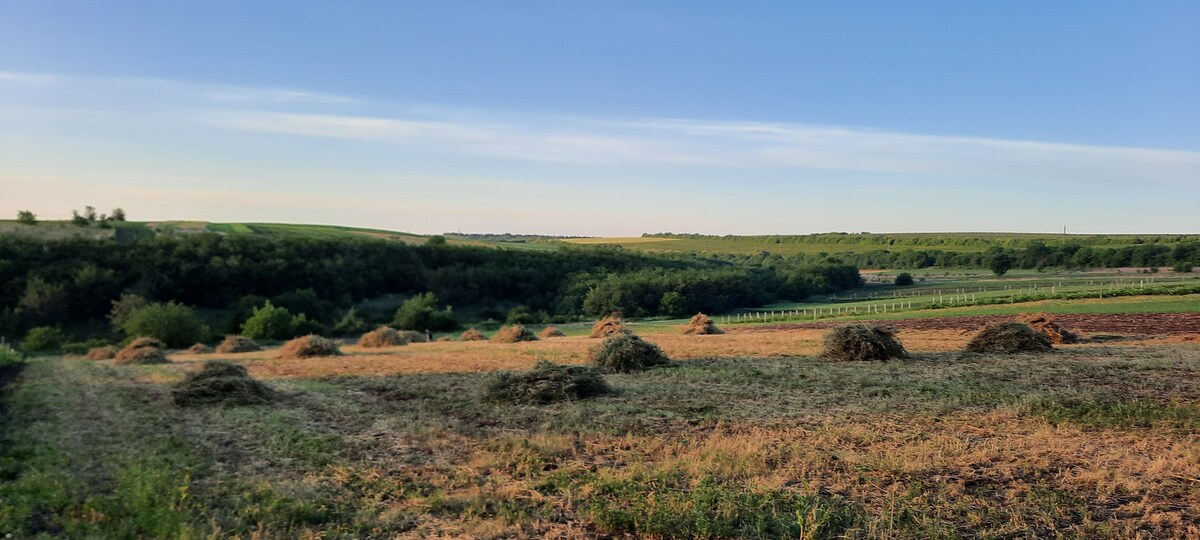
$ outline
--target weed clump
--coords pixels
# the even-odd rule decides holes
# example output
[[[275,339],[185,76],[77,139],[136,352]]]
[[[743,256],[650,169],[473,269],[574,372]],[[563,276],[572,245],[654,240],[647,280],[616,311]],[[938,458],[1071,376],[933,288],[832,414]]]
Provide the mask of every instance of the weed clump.
[[[683,329],[683,334],[688,335],[701,335],[724,334],[724,331],[716,326],[711,317],[701,313],[697,313]]]
[[[208,354],[213,352],[212,348],[202,343],[197,343],[185,350],[186,353],[191,354]]]
[[[283,359],[299,359],[315,357],[338,356],[343,355],[335,342],[326,338],[315,335],[307,335],[288,341],[281,347],[279,357]]]
[[[884,327],[862,324],[837,327],[826,336],[822,356],[832,359],[847,361],[867,361],[874,360],[883,361],[894,358],[906,358],[907,353],[902,344],[896,339],[894,330]]]
[[[501,343],[513,343],[527,341],[537,341],[538,337],[518,323],[517,325],[505,326],[500,329],[491,339],[491,341]]]
[[[624,322],[621,318],[615,315],[611,315],[600,320],[592,327],[591,334],[591,338],[606,338],[610,336],[622,334],[632,334],[632,331],[625,327]]]
[[[387,326],[382,326],[374,330],[366,333],[362,335],[358,342],[359,345],[365,348],[377,348],[407,345],[409,340],[405,336],[395,329]]]
[[[610,371],[626,373],[641,371],[655,366],[668,365],[670,361],[657,345],[643,340],[638,336],[631,334],[617,334],[605,339],[602,343],[592,348],[589,353],[591,361],[597,366]]]
[[[89,349],[86,354],[86,360],[103,360],[112,359],[117,354],[118,350],[115,346],[107,345],[105,346],[97,347]]]
[[[597,370],[588,367],[560,365],[540,359],[534,369],[526,372],[503,372],[496,374],[486,388],[484,395],[486,400],[522,404],[544,404],[562,401],[579,400],[612,393],[611,389],[603,377]]]
[[[179,406],[194,406],[214,404],[234,404],[241,405],[265,403],[275,400],[276,393],[264,384],[250,377],[246,369],[240,365],[224,361],[208,361],[200,371],[188,374],[186,378],[175,386],[172,392],[174,403]]]
[[[1051,340],[1028,325],[1017,322],[1005,322],[988,326],[971,340],[966,347],[966,352],[973,353],[991,353],[1010,354],[1026,352],[1045,352],[1053,350]]]
[[[165,344],[154,338],[140,337],[135,339],[127,346],[114,355],[114,364],[119,365],[136,364],[140,365],[151,364],[164,364],[169,362],[163,350]]]
[[[239,335],[229,335],[216,347],[215,352],[225,354],[249,352],[253,352],[263,350],[253,339]]]
[[[560,337],[565,337],[565,334],[555,326],[546,326],[537,336],[542,339],[546,339]]]
[[[1046,336],[1052,344],[1073,343],[1078,342],[1078,335],[1062,326],[1049,314],[1044,312],[1035,314],[1025,314],[1020,317],[1020,322],[1028,325],[1036,331]]]
[[[484,334],[475,328],[470,328],[462,333],[460,337],[460,341],[487,341],[488,339]]]

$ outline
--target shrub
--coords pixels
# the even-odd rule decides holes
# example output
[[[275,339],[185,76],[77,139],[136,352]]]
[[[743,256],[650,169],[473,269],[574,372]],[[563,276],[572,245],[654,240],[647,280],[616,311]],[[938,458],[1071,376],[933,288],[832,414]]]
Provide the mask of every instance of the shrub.
[[[252,339],[239,335],[229,335],[215,348],[215,352],[223,354],[253,352],[262,350],[260,346]]]
[[[591,333],[591,338],[604,338],[618,334],[632,334],[632,332],[626,328],[621,318],[614,315],[599,320],[592,328]]]
[[[0,366],[20,363],[24,358],[22,354],[7,344],[3,343],[0,343]]]
[[[658,314],[676,317],[686,316],[692,309],[691,303],[687,297],[681,293],[674,291],[669,291],[662,294],[658,307]]]
[[[1017,322],[1006,322],[988,326],[971,340],[965,350],[970,353],[988,353],[1011,354],[1025,352],[1047,352],[1053,349],[1051,342],[1047,337],[1025,324]]]
[[[498,372],[487,385],[484,396],[486,400],[522,404],[546,404],[560,401],[579,400],[612,393],[611,389],[600,373],[596,370],[588,367],[559,365],[541,359],[533,369],[526,372]]]
[[[191,308],[172,302],[150,304],[134,310],[125,321],[122,327],[128,335],[153,337],[165,343],[168,347],[179,348],[184,347],[203,338],[202,323]]]
[[[534,324],[542,322],[542,318],[535,314],[526,306],[517,306],[509,310],[506,319],[506,323],[510,325],[521,325]]]
[[[698,313],[691,318],[688,325],[683,328],[683,334],[694,335],[724,334],[724,331],[717,327],[711,318],[702,313]]]
[[[279,357],[285,359],[300,359],[314,357],[339,356],[343,354],[333,341],[317,335],[306,335],[289,341],[281,347]]]
[[[554,338],[561,337],[565,337],[565,334],[555,326],[547,326],[538,334],[539,338],[544,339]]]
[[[343,336],[365,333],[369,327],[366,322],[359,318],[354,308],[350,308],[346,313],[333,327],[332,332],[334,335]]]
[[[492,336],[491,341],[502,343],[513,343],[527,341],[538,341],[537,336],[521,325],[512,325],[503,327]]]
[[[459,327],[450,307],[439,310],[437,297],[431,292],[418,294],[405,301],[397,311],[394,320],[394,325],[400,329],[417,330],[446,331]]]
[[[487,336],[475,328],[470,328],[462,333],[460,337],[460,341],[486,341],[488,340]]]
[[[35,225],[37,222],[36,215],[28,210],[20,210],[17,215],[17,221],[22,224],[29,225]]]
[[[89,349],[86,354],[86,358],[89,360],[105,360],[114,358],[118,351],[117,347],[110,345],[98,347]]]
[[[640,371],[657,366],[670,364],[669,360],[657,345],[643,340],[638,336],[631,334],[617,334],[607,338],[600,344],[590,350],[590,359],[596,366],[612,371],[626,373]]]
[[[366,348],[373,348],[397,346],[408,345],[408,339],[395,329],[386,326],[382,326],[374,330],[362,335],[357,344]]]
[[[64,340],[63,332],[58,327],[36,327],[29,330],[21,344],[21,348],[26,351],[34,352],[57,351],[62,347]]]
[[[877,360],[882,361],[894,358],[906,358],[907,354],[903,346],[895,337],[895,331],[884,327],[862,324],[837,327],[827,335],[822,356],[836,360],[857,361]]]
[[[123,330],[124,325],[134,312],[150,304],[144,297],[134,294],[125,293],[121,295],[119,299],[112,301],[112,307],[109,313],[108,317],[112,325],[115,330]]]
[[[909,273],[905,272],[897,275],[894,281],[894,286],[909,286],[914,284],[913,276]]]
[[[191,373],[173,388],[172,393],[174,403],[179,406],[191,406],[217,404],[227,404],[244,405],[266,403],[275,399],[275,392],[262,383],[250,377],[246,369],[242,366],[230,362],[220,361],[208,361],[200,371]]]
[[[170,363],[162,349],[166,346],[161,341],[150,337],[138,337],[115,355],[113,363],[117,365],[136,364],[159,364]]]
[[[254,339],[284,340],[295,336],[295,317],[285,308],[275,306],[268,300],[262,307],[254,309],[252,315],[242,324],[242,335]]]

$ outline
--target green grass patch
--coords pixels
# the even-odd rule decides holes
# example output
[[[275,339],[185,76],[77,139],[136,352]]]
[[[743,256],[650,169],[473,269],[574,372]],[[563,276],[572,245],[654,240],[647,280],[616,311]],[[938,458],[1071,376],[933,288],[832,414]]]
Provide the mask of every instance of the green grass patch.
[[[1028,414],[1043,418],[1055,424],[1071,424],[1094,428],[1147,428],[1193,430],[1200,429],[1200,406],[1190,404],[1166,403],[1148,399],[1122,400],[1108,398],[1047,396],[1030,399],[1022,405]]]

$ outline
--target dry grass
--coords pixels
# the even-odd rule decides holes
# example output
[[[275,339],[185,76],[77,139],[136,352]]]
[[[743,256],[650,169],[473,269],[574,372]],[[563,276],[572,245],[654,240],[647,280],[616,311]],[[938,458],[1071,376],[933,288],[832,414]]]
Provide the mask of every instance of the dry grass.
[[[534,341],[538,341],[538,337],[520,324],[501,327],[492,337],[490,341],[498,343],[512,343]]]
[[[170,363],[163,350],[165,346],[162,342],[154,338],[138,337],[114,356],[113,364],[118,365],[138,365],[161,364]]]
[[[115,346],[107,345],[108,346],[97,347],[89,349],[85,356],[86,360],[103,360],[112,359],[117,354],[118,350]]]
[[[538,337],[541,339],[547,339],[554,338],[565,337],[565,334],[555,326],[546,326],[540,333],[539,331]]]
[[[691,318],[688,324],[683,327],[682,333],[686,335],[705,335],[724,334],[725,332],[716,326],[712,319],[702,313],[698,313]]]
[[[1027,352],[1046,352],[1052,350],[1051,341],[1045,336],[1024,323],[1016,322],[1009,322],[990,325],[985,328],[967,344],[966,351],[973,353],[996,353],[1009,354]]]
[[[632,334],[632,331],[627,328],[621,318],[614,315],[602,319],[593,325],[590,335],[591,338],[605,338],[613,335],[622,334]]]
[[[213,352],[212,348],[202,343],[197,343],[186,349],[182,352],[189,354],[209,354]]]
[[[486,341],[488,340],[487,336],[475,328],[470,328],[462,333],[460,337],[460,341],[466,342],[471,341]]]
[[[260,351],[261,347],[252,339],[239,335],[229,335],[216,347],[215,352],[222,354],[231,354]]]
[[[279,350],[279,358],[284,359],[304,359],[308,358],[338,356],[342,354],[337,344],[326,338],[315,335],[307,335],[286,342]]]
[[[864,324],[854,324],[835,328],[827,335],[822,356],[835,360],[852,361],[876,360],[883,361],[896,358],[906,358],[907,354],[902,344],[897,340],[895,331],[889,328]]]
[[[358,345],[365,348],[376,348],[400,346],[408,344],[408,339],[397,330],[386,326],[382,326],[374,330],[366,333],[358,340]]]
[[[1046,336],[1052,344],[1074,343],[1078,341],[1078,336],[1073,332],[1065,328],[1061,325],[1049,314],[1044,312],[1035,314],[1025,314],[1019,317],[1017,321],[1027,325]]]

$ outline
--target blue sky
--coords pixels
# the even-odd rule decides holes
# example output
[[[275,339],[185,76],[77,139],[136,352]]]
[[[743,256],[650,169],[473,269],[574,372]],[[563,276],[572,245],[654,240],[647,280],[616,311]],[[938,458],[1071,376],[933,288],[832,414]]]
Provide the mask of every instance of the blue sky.
[[[30,208],[45,218],[68,216],[71,208],[124,206],[134,219],[318,222],[434,233],[452,231],[625,235],[662,231],[747,234],[840,231],[1013,231],[1200,232],[1200,6],[1197,2],[824,3],[772,2],[121,2],[0,1],[0,188],[0,214]]]

